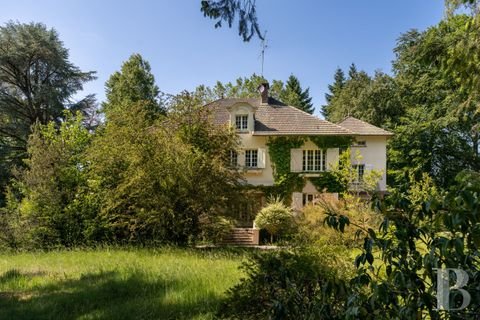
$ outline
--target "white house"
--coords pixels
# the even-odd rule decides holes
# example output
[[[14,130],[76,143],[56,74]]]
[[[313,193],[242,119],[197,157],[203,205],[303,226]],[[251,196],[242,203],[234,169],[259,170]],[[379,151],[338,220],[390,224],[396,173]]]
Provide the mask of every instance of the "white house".
[[[211,109],[214,121],[219,125],[230,125],[236,129],[241,140],[240,150],[232,152],[231,163],[241,169],[248,184],[255,186],[275,186],[274,164],[270,155],[268,142],[278,137],[297,137],[306,139],[303,144],[290,149],[290,172],[297,173],[305,178],[305,183],[302,190],[296,190],[292,194],[292,207],[298,210],[313,199],[321,192],[308,178],[319,176],[323,172],[328,171],[330,167],[338,162],[340,150],[339,146],[332,145],[327,148],[321,148],[312,141],[318,137],[353,137],[355,142],[352,146],[352,158],[358,150],[362,158],[354,164],[361,174],[369,170],[379,170],[384,173],[378,185],[379,191],[386,191],[386,148],[387,140],[392,133],[352,117],[348,117],[341,122],[336,124],[322,119],[285,104],[268,96],[268,84],[262,84],[259,88],[260,98],[247,98],[243,99],[231,98],[217,100],[207,105]]]

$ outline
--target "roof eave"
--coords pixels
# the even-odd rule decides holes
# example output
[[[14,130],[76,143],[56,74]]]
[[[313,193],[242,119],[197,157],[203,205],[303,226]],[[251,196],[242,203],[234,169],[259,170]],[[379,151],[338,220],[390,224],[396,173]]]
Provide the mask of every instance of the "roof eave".
[[[354,133],[355,136],[385,136],[389,137],[394,136],[394,133],[388,132],[386,133]]]
[[[279,132],[256,131],[252,132],[253,137],[254,136],[353,136],[356,134],[348,133],[309,133],[305,132],[301,133],[287,132]]]

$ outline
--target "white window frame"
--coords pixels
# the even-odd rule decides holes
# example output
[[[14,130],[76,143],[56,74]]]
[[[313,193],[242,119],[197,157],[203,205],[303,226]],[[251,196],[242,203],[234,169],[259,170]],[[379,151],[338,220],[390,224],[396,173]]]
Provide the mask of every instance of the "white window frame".
[[[231,167],[237,167],[238,165],[238,152],[234,150],[230,150],[229,161],[230,168]]]
[[[353,165],[352,166],[353,170],[357,171],[356,172],[356,182],[358,183],[363,182],[363,178],[365,173],[365,164],[355,164]]]
[[[308,193],[302,193],[302,206],[304,207],[308,205],[309,204],[314,203],[314,201],[318,198],[318,194]]]
[[[248,114],[239,114],[235,115],[235,126],[236,130],[241,131],[247,131],[248,129]]]
[[[367,143],[366,140],[358,140],[360,141],[356,141],[353,145],[355,147],[367,147]]]
[[[325,149],[307,149],[303,151],[302,162],[302,172],[321,172],[326,171],[326,153],[327,153]]]
[[[258,149],[249,149],[245,150],[245,167],[248,168],[258,168]]]

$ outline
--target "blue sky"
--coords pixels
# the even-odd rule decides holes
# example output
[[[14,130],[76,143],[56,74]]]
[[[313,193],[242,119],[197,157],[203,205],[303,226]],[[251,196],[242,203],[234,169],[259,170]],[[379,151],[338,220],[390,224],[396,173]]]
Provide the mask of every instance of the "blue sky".
[[[192,90],[199,84],[213,85],[217,81],[232,81],[240,76],[247,76],[261,71],[260,42],[257,38],[246,44],[238,35],[236,28],[213,29],[214,22],[204,17],[200,11],[200,0],[138,0],[134,1],[92,0],[79,0],[7,1],[1,0],[0,23],[15,20],[22,22],[42,22],[58,31],[70,53],[71,61],[83,69],[97,71],[98,79],[86,85],[84,93],[95,93],[100,101],[104,99],[104,82],[133,53],[141,53],[150,63],[158,85],[163,92],[177,93],[184,89]],[[304,86],[309,88],[318,112],[336,67],[347,68],[353,62],[360,68],[372,73],[377,69],[388,73],[394,56],[392,50],[399,35],[414,27],[421,30],[439,22],[443,15],[443,0],[404,0],[400,1],[368,0],[364,1],[352,0],[337,1],[315,0],[257,0],[257,9],[262,31],[267,29],[268,47],[266,54],[264,75],[269,79],[285,80],[293,72]]]

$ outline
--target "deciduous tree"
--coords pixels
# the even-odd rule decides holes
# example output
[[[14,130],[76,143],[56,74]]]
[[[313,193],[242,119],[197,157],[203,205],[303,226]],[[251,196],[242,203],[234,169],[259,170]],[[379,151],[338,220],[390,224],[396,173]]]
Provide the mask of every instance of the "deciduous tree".
[[[201,230],[201,217],[210,217],[221,214],[231,199],[236,197],[239,174],[227,168],[227,153],[236,147],[236,136],[234,132],[222,127],[214,126],[207,112],[195,95],[185,93],[171,98],[165,115],[156,102],[153,77],[146,77],[152,81],[143,81],[150,71],[138,65],[147,66],[146,62],[139,64],[139,56],[133,56],[109,81],[107,99],[105,105],[106,121],[87,152],[87,158],[91,164],[89,175],[95,186],[94,192],[100,196],[99,218],[106,231],[106,237],[113,240],[141,243],[156,242],[186,243],[194,240]]]
[[[29,248],[44,248],[58,246],[70,246],[83,244],[87,241],[85,231],[94,223],[95,216],[90,214],[78,196],[81,190],[87,188],[88,180],[86,175],[87,165],[83,157],[83,153],[91,141],[91,133],[82,125],[82,118],[79,113],[76,117],[68,116],[58,129],[53,121],[46,125],[36,124],[28,142],[26,168],[17,171],[10,189],[8,206],[1,218],[2,226],[7,226],[13,236],[8,242],[13,245]]]
[[[260,95],[257,88],[264,82],[268,82],[267,79],[254,73],[249,77],[239,77],[233,82],[223,83],[219,81],[212,88],[204,85],[198,86],[195,91],[195,95],[200,98],[201,97],[204,103],[207,103],[218,99],[229,98],[258,98]],[[272,97],[278,99],[284,89],[284,82],[277,80],[273,80],[270,85],[269,94]]]

